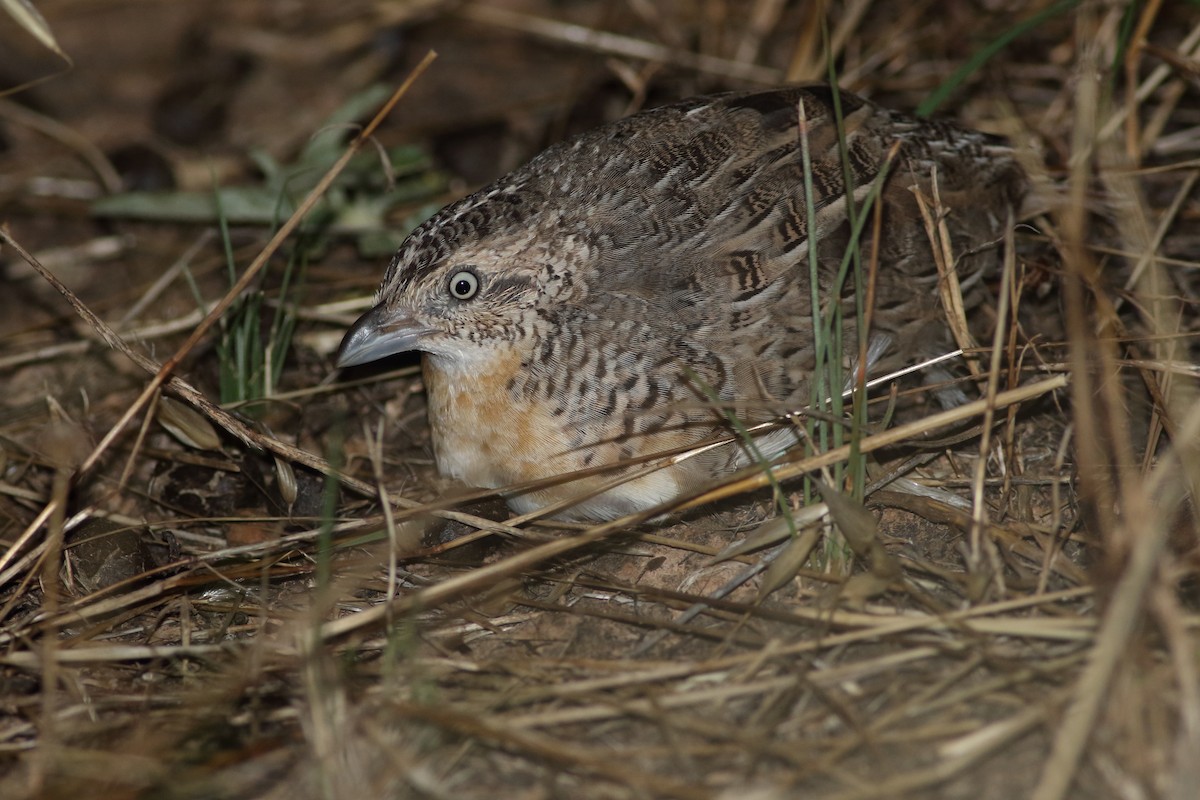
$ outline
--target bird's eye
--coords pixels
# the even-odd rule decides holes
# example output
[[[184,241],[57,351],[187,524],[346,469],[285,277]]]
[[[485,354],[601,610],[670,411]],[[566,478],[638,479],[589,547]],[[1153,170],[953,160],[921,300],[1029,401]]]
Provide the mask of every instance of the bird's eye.
[[[479,279],[474,272],[467,270],[460,270],[451,275],[448,284],[449,293],[455,298],[461,301],[469,300],[476,295],[479,289]]]

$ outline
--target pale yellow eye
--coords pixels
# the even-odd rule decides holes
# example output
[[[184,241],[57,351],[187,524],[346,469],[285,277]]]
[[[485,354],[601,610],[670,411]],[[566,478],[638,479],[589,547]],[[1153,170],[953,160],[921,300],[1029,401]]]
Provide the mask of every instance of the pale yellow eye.
[[[479,280],[474,272],[467,270],[460,270],[451,275],[448,284],[448,290],[453,297],[461,301],[469,300],[475,296],[479,289]]]

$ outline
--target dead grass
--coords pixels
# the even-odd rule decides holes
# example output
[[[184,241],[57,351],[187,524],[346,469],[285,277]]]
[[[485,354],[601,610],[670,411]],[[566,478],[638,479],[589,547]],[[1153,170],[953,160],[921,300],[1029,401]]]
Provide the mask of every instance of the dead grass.
[[[847,446],[779,467],[799,535],[777,521],[761,470],[682,503],[667,523],[647,523],[662,510],[594,527],[545,524],[437,480],[428,453],[419,374],[412,368],[349,383],[330,378],[330,351],[356,312],[336,299],[371,292],[382,267],[334,245],[309,266],[296,347],[281,391],[259,421],[217,406],[210,326],[246,285],[272,288],[265,233],[235,232],[236,263],[248,265],[241,285],[228,293],[220,247],[183,226],[118,223],[105,230],[65,199],[67,189],[97,184],[89,167],[111,147],[72,156],[73,138],[46,139],[0,108],[11,144],[0,167],[8,297],[0,297],[0,644],[0,795],[7,797],[235,797],[930,798],[1191,797],[1200,783],[1197,490],[1200,485],[1197,320],[1200,30],[1185,3],[1063,4],[969,76],[949,102],[956,116],[1021,142],[1043,206],[1016,230],[1012,286],[997,286],[995,335],[978,352],[979,401],[866,436],[858,448],[871,457],[866,511],[833,491],[801,509],[796,483],[847,459]],[[399,78],[434,43],[443,54],[398,108],[400,117],[464,94],[501,106],[503,153],[530,147],[532,128],[563,134],[614,97],[617,111],[650,99],[738,85],[824,77],[823,18],[845,87],[911,109],[999,34],[1054,4],[847,4],[731,3],[530,3],[407,6],[411,56],[389,67],[353,48],[395,20],[396,8],[354,4],[263,39],[282,11],[217,5],[208,34],[262,60],[304,52],[353,93],[368,74]],[[76,2],[44,9],[65,50],[86,64],[85,30],[124,13],[87,17]],[[501,75],[534,61],[545,82],[505,89],[454,72],[482,49]],[[52,252],[62,295],[21,272],[13,246]],[[160,388],[198,413],[174,410],[172,436],[154,421]],[[61,123],[101,138],[107,106]],[[380,137],[444,132],[427,119]],[[818,547],[834,524],[846,539],[847,553]],[[569,85],[549,75],[546,62],[575,70]],[[205,302],[198,313],[182,272],[189,272]],[[299,84],[313,62],[283,71]]]

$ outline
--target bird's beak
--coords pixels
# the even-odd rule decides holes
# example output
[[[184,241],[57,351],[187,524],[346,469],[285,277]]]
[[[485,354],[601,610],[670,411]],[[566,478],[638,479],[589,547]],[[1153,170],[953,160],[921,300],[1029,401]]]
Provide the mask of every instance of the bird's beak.
[[[337,358],[337,366],[341,368],[368,363],[391,355],[420,349],[422,340],[435,331],[408,316],[389,311],[381,306],[376,306],[361,316],[348,331],[340,345]]]

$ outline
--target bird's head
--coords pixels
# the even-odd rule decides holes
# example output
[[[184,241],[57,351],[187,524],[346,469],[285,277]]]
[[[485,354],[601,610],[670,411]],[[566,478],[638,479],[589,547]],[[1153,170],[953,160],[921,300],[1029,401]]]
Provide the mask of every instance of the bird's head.
[[[468,362],[497,349],[530,346],[536,335],[578,293],[561,253],[540,223],[528,193],[501,188],[484,191],[449,207],[416,229],[405,241],[390,264],[372,309],[359,318],[343,339],[337,358],[339,368],[361,364],[402,352],[421,351],[446,360]]]

